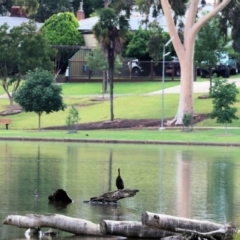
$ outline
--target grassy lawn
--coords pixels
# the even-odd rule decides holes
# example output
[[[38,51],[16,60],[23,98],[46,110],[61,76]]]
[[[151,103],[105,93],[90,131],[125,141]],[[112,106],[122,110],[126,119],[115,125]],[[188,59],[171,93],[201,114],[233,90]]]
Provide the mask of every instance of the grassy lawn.
[[[159,119],[160,125],[162,106],[162,99],[161,95],[145,96],[141,94],[153,91],[161,90],[161,83],[155,82],[140,82],[132,83],[116,83],[114,89],[114,93],[123,94],[129,94],[131,95],[116,96],[114,99],[114,119]],[[184,133],[180,130],[168,130],[160,132],[156,129],[154,130],[140,130],[142,131],[127,130],[91,131],[89,135],[91,138],[102,139],[155,140],[172,141],[198,141],[207,142],[211,141],[218,142],[240,142],[240,130],[233,129],[229,129],[229,134],[226,136],[223,129],[194,131],[190,133]],[[94,122],[99,121],[110,121],[110,103],[108,98],[97,98],[91,95],[100,94],[101,83],[93,83],[89,84],[81,83],[67,83],[62,85],[64,96],[64,101],[68,107],[75,105],[79,111],[80,117],[80,123]],[[40,132],[36,131],[38,124],[38,116],[34,113],[23,113],[4,117],[13,119],[8,131],[5,130],[5,125],[0,125],[0,136],[39,137],[79,138],[87,138],[84,131],[80,131],[76,134],[69,134],[65,131],[45,131]],[[68,108],[64,111],[56,112],[49,114],[42,114],[41,123],[42,128],[53,126],[65,126],[68,113]],[[165,94],[164,99],[164,118],[172,118],[176,114],[179,100],[179,94]],[[199,94],[194,94],[194,105],[196,113],[210,113],[212,109],[212,99],[198,99]],[[200,127],[224,127],[217,123],[212,119],[208,119],[195,125],[195,128]],[[0,98],[0,111],[5,110],[9,104],[9,99]],[[180,84],[179,82],[165,82],[165,88]],[[240,127],[240,119],[233,122],[229,127]],[[240,109],[240,101],[234,105]],[[240,110],[237,115],[240,117]]]
[[[188,142],[203,143],[239,143],[240,137],[240,129],[229,129],[226,136],[223,129],[209,130],[196,130],[192,132],[184,132],[180,129],[159,131],[158,129],[153,129],[151,130],[92,130],[78,131],[78,133],[74,133],[70,134],[65,131],[48,131],[44,130],[40,132],[32,130],[27,131],[5,130],[0,130],[0,137],[7,137],[28,138],[58,138],[60,141],[68,139],[82,139],[89,140],[93,139],[102,140],[114,140],[143,141],[150,141],[173,142],[183,142],[190,143]]]
[[[115,83],[114,84],[114,94],[141,94],[159,90],[162,88],[161,82],[117,82]],[[87,95],[102,94],[102,87],[101,83],[96,83],[92,82],[94,83],[66,83],[62,85],[63,93],[63,94],[68,96],[71,95]],[[179,85],[179,81],[174,81],[176,82],[166,82],[165,81],[164,88],[168,88],[170,87]]]

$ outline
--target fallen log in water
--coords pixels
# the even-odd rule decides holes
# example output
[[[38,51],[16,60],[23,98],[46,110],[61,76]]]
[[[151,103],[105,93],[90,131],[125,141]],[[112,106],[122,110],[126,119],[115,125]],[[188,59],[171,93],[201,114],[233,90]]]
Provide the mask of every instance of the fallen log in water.
[[[102,234],[100,230],[100,226],[101,225],[92,223],[92,222],[76,218],[73,218],[58,214],[56,214],[48,216],[32,214],[25,215],[27,216],[11,215],[7,216],[3,223],[3,224],[16,226],[20,228],[25,228],[46,227],[58,229],[67,232],[78,235],[88,235],[101,236]]]
[[[114,235],[127,237],[148,238],[161,238],[169,236],[173,236],[177,234],[175,233],[166,231],[158,229],[159,228],[153,228],[142,225],[142,223],[137,221],[117,221],[107,220],[103,220],[100,222],[100,226],[101,232],[105,235]]]
[[[224,228],[224,225],[210,222],[208,221],[203,221],[190,219],[161,214],[154,213],[148,212],[147,211],[142,214],[142,223],[145,225],[159,228],[165,230],[174,232],[176,228],[186,229],[190,230],[194,230],[198,232],[209,232]]]
[[[163,230],[170,231],[183,234],[188,236],[188,239],[202,238],[207,239],[232,239],[236,234],[238,230],[234,225],[228,224],[224,225],[207,221],[203,221],[185,218],[171,216],[167,215],[159,214],[148,212],[144,212],[142,215],[142,224],[153,227],[156,227]]]
[[[231,224],[223,225],[206,221],[202,221],[176,217],[167,215],[144,212],[142,215],[142,222],[132,221],[118,221],[104,220],[99,224],[95,224],[89,221],[76,218],[73,218],[62,215],[56,214],[48,216],[32,214],[29,214],[25,216],[13,215],[7,216],[3,223],[3,224],[16,226],[20,228],[32,228],[30,229],[46,227],[52,228],[78,235],[100,236],[115,235],[126,237],[151,238],[167,238],[170,236],[174,239],[182,238],[183,239],[218,239],[231,240],[237,232],[237,228]]]
[[[83,202],[87,203],[115,203],[119,200],[124,198],[131,197],[135,196],[138,191],[139,193],[139,190],[137,189],[124,189],[122,190],[111,191],[106,193],[105,193],[98,197],[94,197],[90,198],[91,199]]]

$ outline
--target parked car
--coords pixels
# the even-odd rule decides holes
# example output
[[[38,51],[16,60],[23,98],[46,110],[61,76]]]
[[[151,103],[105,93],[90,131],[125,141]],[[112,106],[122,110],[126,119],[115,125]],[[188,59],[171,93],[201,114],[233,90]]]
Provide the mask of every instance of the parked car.
[[[132,76],[140,76],[144,71],[142,68],[138,59],[135,59],[129,62],[128,63],[129,71],[130,71]]]
[[[165,68],[166,70],[165,69],[166,74],[175,76],[180,77],[181,75],[181,70],[179,61],[177,57],[172,57],[172,60],[169,64],[168,62]]]
[[[221,54],[221,58],[217,64],[217,66],[213,68],[212,69],[212,74],[217,74],[217,76],[222,76],[227,78],[231,75],[237,74],[239,72],[238,68],[238,64],[237,60],[231,57],[226,53],[222,53],[224,54]],[[209,75],[210,75],[210,69],[200,67],[199,69],[199,73],[202,78],[204,78]]]
[[[138,59],[135,59],[129,62],[128,63],[129,71],[130,71],[132,76],[147,76],[151,73],[151,69],[152,61],[143,61],[140,63]],[[171,74],[172,70],[174,70],[174,75],[176,76],[180,76],[180,65],[177,57],[171,57],[172,59],[173,60],[169,63],[167,60],[165,64],[166,73]],[[161,76],[162,74],[162,61],[159,61],[157,65],[153,62],[153,70],[155,75],[157,76]],[[174,63],[174,66],[175,68],[172,67],[172,63]]]

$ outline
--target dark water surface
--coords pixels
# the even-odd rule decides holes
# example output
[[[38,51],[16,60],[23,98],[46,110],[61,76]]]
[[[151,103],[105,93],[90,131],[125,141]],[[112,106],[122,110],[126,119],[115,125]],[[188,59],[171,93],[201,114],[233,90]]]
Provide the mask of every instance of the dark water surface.
[[[231,221],[240,228],[240,171],[239,148],[215,147],[167,146],[143,145],[126,145],[75,143],[27,142],[12,142],[0,141],[0,171],[1,175],[0,188],[0,223],[10,214],[23,215],[30,213],[43,214],[47,215],[56,213],[88,220],[98,224],[102,219],[115,220],[129,220],[140,221],[142,212],[147,211],[211,221],[222,223]],[[120,200],[121,204],[117,206],[90,205],[82,202],[110,190],[116,190],[115,181],[119,166],[121,170],[121,174],[125,184],[125,188],[140,189],[135,197]],[[47,197],[58,188],[64,188],[75,202],[65,207],[50,205]],[[0,224],[0,239],[25,239],[24,234],[25,230],[14,226],[8,226]],[[88,237],[80,237],[66,238],[66,233],[61,233],[61,237],[56,239],[97,239]],[[33,191],[38,188],[38,200],[34,199]]]

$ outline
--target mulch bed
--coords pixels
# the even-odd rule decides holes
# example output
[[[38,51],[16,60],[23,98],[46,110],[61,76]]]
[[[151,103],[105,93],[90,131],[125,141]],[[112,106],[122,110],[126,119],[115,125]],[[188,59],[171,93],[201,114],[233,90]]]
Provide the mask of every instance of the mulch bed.
[[[122,129],[132,129],[153,128],[159,128],[161,123],[159,119],[116,119],[113,121],[104,121],[98,122],[86,123],[78,124],[77,130],[87,130],[106,129],[117,129],[115,128]],[[193,125],[208,118],[208,114],[200,114],[195,116],[193,121]],[[55,126],[53,127],[48,127],[43,129],[58,130],[64,130],[68,128],[65,126]],[[166,119],[164,120],[168,120],[170,119]]]

